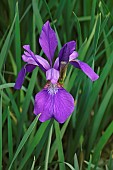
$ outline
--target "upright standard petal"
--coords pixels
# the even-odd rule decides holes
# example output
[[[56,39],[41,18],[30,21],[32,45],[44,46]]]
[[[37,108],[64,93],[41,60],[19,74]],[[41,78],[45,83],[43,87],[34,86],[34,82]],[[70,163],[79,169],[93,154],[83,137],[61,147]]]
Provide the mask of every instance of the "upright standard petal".
[[[69,56],[74,52],[76,43],[75,41],[71,41],[67,43],[61,48],[61,49],[58,56],[59,58],[59,62],[64,61],[68,63],[69,61]]]
[[[54,63],[53,69],[54,68],[57,70],[59,70],[59,58],[57,57]]]
[[[64,123],[71,114],[73,112],[74,108],[74,100],[72,96],[64,89],[58,85],[57,84],[55,85],[49,84],[40,92],[35,96],[35,101],[34,112],[36,115],[41,114],[39,118],[40,121],[43,122],[51,118],[57,119],[56,120],[60,123]]]
[[[20,71],[16,80],[16,82],[14,86],[15,89],[20,89],[21,88],[25,78],[26,73],[28,72],[32,72],[35,68],[36,66],[31,64],[28,64],[24,65],[24,66]]]
[[[56,84],[59,78],[59,71],[53,68],[52,68],[46,71],[46,80],[50,80],[52,82],[50,83]]]
[[[54,56],[54,53],[56,49],[57,45],[58,44],[56,35],[54,31],[51,27],[49,21],[48,21],[43,25],[41,34],[39,40],[40,46],[41,44],[42,49],[47,57],[48,57],[49,60],[52,67],[52,60]]]
[[[71,64],[75,67],[80,69],[93,81],[97,80],[99,77],[93,70],[89,65],[79,60],[74,60],[69,63]]]

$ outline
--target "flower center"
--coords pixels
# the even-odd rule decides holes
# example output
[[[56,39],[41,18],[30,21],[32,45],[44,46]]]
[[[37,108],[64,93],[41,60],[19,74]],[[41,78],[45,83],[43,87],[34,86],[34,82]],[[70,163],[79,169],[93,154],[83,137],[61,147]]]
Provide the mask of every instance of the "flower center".
[[[53,95],[57,93],[58,92],[58,88],[57,84],[54,84],[50,83],[48,87],[48,93],[51,95]]]

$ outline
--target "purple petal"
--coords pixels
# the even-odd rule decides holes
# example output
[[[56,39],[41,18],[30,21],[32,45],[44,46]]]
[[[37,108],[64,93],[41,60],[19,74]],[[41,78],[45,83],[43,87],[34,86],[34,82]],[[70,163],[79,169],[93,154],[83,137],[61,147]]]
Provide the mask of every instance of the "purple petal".
[[[74,108],[74,100],[72,96],[64,89],[60,87],[59,89],[58,87],[56,91],[54,90],[53,89],[53,87],[49,87],[47,88],[45,88],[35,96],[35,100],[34,113],[37,115],[41,113],[40,117],[39,118],[40,121],[43,122],[51,118],[55,118],[59,123],[64,123],[71,114],[73,112]]]
[[[71,41],[67,43],[66,43],[61,49],[59,53],[59,57],[58,55],[59,59],[60,63],[62,61],[64,61],[68,63],[69,61],[69,56],[74,52],[76,43],[75,41]]]
[[[69,57],[69,62],[72,60],[76,59],[78,56],[78,54],[75,50]]]
[[[20,89],[21,88],[25,78],[26,73],[28,72],[32,72],[35,68],[36,66],[35,65],[27,64],[28,65],[24,65],[24,66],[20,71],[16,80],[16,82],[14,88],[16,89]]]
[[[66,90],[62,88],[62,89],[59,90],[58,93],[55,94],[54,103],[54,114],[53,114],[55,119],[60,123],[64,123],[67,119],[72,113],[74,110],[74,100],[71,94],[66,91]]]
[[[46,60],[40,56],[39,55],[35,55],[35,56],[37,60],[46,70],[50,69],[50,66],[47,60]],[[34,60],[31,56],[26,55],[22,55],[22,57],[23,61],[29,63],[27,64],[31,64],[39,66]],[[25,52],[25,54],[26,54],[26,53]],[[29,54],[29,53],[28,52],[28,54]]]
[[[50,68],[50,66],[48,62],[46,60],[39,56],[34,54],[30,49],[30,45],[24,45],[23,48],[27,51],[25,51],[23,56],[22,54],[22,59],[29,64],[37,65],[38,66],[45,72],[46,72],[46,70]]]
[[[31,52],[30,47],[30,45],[24,45],[23,48],[30,53]]]
[[[52,68],[46,71],[46,79],[51,81],[51,83],[55,84],[55,82],[56,84],[59,78],[59,71],[53,68]]]
[[[57,59],[55,60],[53,68],[56,68],[54,69],[59,70],[59,58],[55,58]]]
[[[40,56],[39,55],[35,55],[38,61],[46,70],[50,69],[50,66],[47,60],[46,60]]]
[[[69,62],[75,67],[80,69],[93,81],[97,80],[99,77],[93,70],[89,65],[79,60],[76,60]]]
[[[32,64],[38,66],[38,65],[31,56],[27,56],[23,54],[22,57],[23,61],[29,63],[27,64]]]
[[[32,57],[31,56],[27,51],[24,51],[24,55],[28,57]]]
[[[26,69],[26,73],[29,72],[29,73],[33,71],[33,70],[37,67],[31,64],[26,64],[24,67],[25,71]]]
[[[57,45],[58,44],[56,35],[54,31],[51,27],[49,21],[48,21],[43,25],[41,34],[39,40],[40,46],[41,44],[42,49],[50,61],[51,66],[52,64],[52,60],[54,56],[54,53],[56,49]]]
[[[53,104],[52,99],[47,90],[44,89],[38,93],[37,94],[35,97],[34,113],[36,115],[37,115],[41,113],[40,117],[39,118],[40,121],[43,122],[44,122],[49,119],[52,118],[53,110]]]

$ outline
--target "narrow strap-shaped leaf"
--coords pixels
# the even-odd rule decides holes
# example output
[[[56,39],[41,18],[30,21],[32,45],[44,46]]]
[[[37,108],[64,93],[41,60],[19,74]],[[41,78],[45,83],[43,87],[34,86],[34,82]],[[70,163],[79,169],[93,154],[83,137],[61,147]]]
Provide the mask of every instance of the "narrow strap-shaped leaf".
[[[33,0],[32,1],[33,11],[36,19],[36,23],[38,30],[39,34],[40,33],[43,25],[43,23],[39,10],[37,2],[39,1]]]
[[[14,162],[20,152],[24,146],[28,138],[32,132],[34,128],[35,127],[37,122],[40,115],[39,114],[38,118],[36,117],[26,132],[21,141],[17,149],[12,161],[8,169],[9,170],[11,170],[13,162]]]
[[[48,142],[46,152],[45,161],[45,165],[44,170],[48,170],[48,163],[49,157],[50,147],[52,135],[53,124],[50,129],[48,140]]]
[[[54,123],[55,127],[56,138],[58,151],[58,159],[61,163],[59,165],[59,169],[61,170],[65,170],[64,160],[64,156],[62,143],[61,138],[61,134],[58,122],[55,121]]]
[[[10,46],[10,42],[11,36],[14,26],[17,15],[17,13],[16,13],[12,24],[6,39],[5,40],[5,41],[0,54],[0,73],[1,71],[3,66],[7,53]]]
[[[75,152],[74,159],[74,166],[75,170],[79,170],[79,166],[77,156]]]
[[[112,98],[113,90],[113,84],[112,84],[106,93],[105,97],[104,97],[102,102],[99,108],[97,113],[94,118],[94,122],[92,126],[91,133],[90,137],[89,138],[88,153],[88,155],[92,147],[94,142],[96,139],[97,133],[103,117],[106,109],[109,103],[111,96]]]
[[[93,158],[93,162],[96,163],[97,163],[98,160],[101,152],[106,143],[110,137],[113,133],[113,120],[109,125],[100,139],[96,146],[94,150]]]
[[[87,121],[88,117],[92,107],[93,107],[94,104],[96,100],[100,90],[110,70],[113,63],[113,59],[112,57],[113,53],[112,51],[111,55],[110,55],[108,60],[105,66],[104,67],[104,68],[101,74],[99,80],[98,78],[98,82],[96,82],[92,89],[92,91],[96,92],[95,93],[91,93],[90,97],[87,103],[86,109],[83,115],[82,116],[82,120],[79,121],[78,119],[78,121],[79,123],[77,128],[80,130],[76,132],[76,138],[75,145],[79,144],[78,143],[78,139],[79,140],[82,133],[85,125]]]
[[[29,147],[28,148],[28,149],[20,163],[18,170],[20,170],[24,167],[25,163],[29,160],[29,158],[33,152],[35,148],[40,142],[42,138],[46,131],[46,134],[49,134],[50,129],[52,122],[53,121],[47,121],[43,123],[42,123],[33,139]],[[40,146],[39,147],[40,149]]]
[[[2,94],[1,92],[0,103],[0,170],[2,170]]]
[[[21,68],[21,47],[20,32],[20,26],[19,17],[18,2],[16,4],[16,11],[17,15],[15,23],[15,48],[16,58],[17,72],[19,72]]]
[[[38,72],[38,68],[36,68],[33,73],[31,79],[31,80],[29,84],[27,92],[24,100],[22,108],[22,112],[20,120],[19,128],[18,131],[19,131],[18,140],[18,142],[21,137],[22,131],[22,126],[24,122],[27,111],[28,111],[29,105],[31,98],[32,92],[34,88],[36,80],[36,77]]]
[[[9,157],[9,161],[10,163],[13,157],[13,146],[12,133],[12,125],[10,115],[10,111],[8,107],[8,116],[7,114],[8,118],[8,145]]]

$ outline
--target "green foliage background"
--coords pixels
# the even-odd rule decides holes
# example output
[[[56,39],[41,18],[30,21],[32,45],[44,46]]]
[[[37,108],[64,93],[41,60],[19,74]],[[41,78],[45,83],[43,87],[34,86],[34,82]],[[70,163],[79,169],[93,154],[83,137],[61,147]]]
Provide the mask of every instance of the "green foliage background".
[[[0,169],[17,170],[27,169],[32,170],[45,169],[57,169],[64,170],[69,169],[76,170],[82,169],[92,170],[90,169],[101,170],[105,169],[113,170],[113,156],[112,152],[113,146],[113,9],[113,0],[26,0],[21,0],[17,1],[13,0],[1,0],[0,5],[0,81],[0,165]],[[75,109],[71,117],[62,125],[53,120],[47,121],[41,124],[33,113],[34,96],[42,89],[46,82],[44,73],[38,68],[34,70],[32,74],[28,74],[21,90],[17,91],[13,89],[15,80],[19,71],[24,64],[21,58],[23,51],[22,46],[25,44],[30,44],[32,50],[36,53],[44,56],[39,45],[38,41],[42,26],[48,19],[51,23],[51,25],[58,35],[58,49],[56,53],[56,57],[62,45],[71,40],[75,40],[77,43],[77,50],[79,54],[79,59],[88,63],[100,77],[97,81],[93,83],[79,70],[69,65],[64,87],[73,95],[75,102]]]

